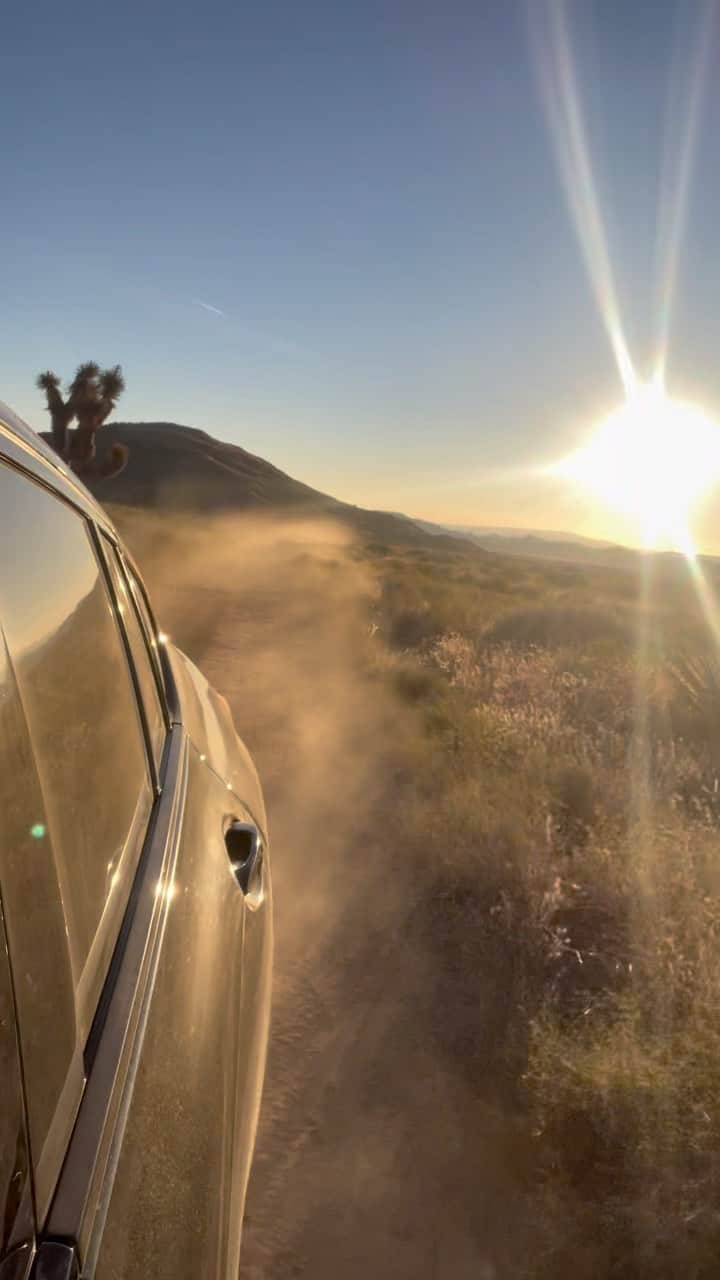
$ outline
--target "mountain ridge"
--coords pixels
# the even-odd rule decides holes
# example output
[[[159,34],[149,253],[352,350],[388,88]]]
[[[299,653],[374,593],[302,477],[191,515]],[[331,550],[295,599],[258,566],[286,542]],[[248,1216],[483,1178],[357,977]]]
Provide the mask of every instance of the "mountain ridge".
[[[472,541],[446,529],[431,535],[411,518],[345,503],[295,479],[271,463],[235,444],[220,441],[201,429],[171,422],[115,422],[104,426],[97,446],[100,457],[115,444],[125,444],[129,449],[127,467],[114,478],[91,477],[87,484],[102,503],[197,514],[231,511],[261,511],[265,509],[337,519],[377,543],[397,543],[437,548],[441,546],[470,555],[485,554]]]

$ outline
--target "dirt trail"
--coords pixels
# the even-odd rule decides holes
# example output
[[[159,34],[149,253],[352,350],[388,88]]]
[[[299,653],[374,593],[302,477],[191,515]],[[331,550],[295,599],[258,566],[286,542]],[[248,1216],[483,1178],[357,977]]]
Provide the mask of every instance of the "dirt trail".
[[[433,1034],[434,960],[413,944],[405,924],[417,898],[412,852],[402,845],[403,805],[409,783],[403,764],[403,710],[367,673],[368,599],[374,589],[369,573],[350,558],[345,533],[305,526],[253,526],[241,522],[213,532],[213,571],[208,573],[210,541],[184,558],[181,580],[174,570],[172,586],[159,561],[143,557],[161,621],[226,696],[263,777],[271,829],[276,905],[274,1012],[268,1071],[244,1240],[241,1280],[338,1280],[441,1278],[485,1280],[510,1274],[497,1265],[509,1225],[502,1178],[492,1178],[493,1194],[478,1194],[504,1142],[442,1053]]]

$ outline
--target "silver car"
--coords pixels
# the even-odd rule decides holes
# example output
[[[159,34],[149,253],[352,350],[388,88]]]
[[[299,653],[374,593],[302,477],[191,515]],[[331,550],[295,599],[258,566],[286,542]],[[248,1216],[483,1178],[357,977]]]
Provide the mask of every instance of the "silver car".
[[[43,441],[0,403],[0,1174],[0,1280],[67,1280],[78,1276],[112,1280],[237,1279],[244,1199],[255,1137],[268,1034],[272,944],[272,908],[266,820],[260,783],[249,755],[235,733],[228,706],[191,663],[157,630],[141,578],[106,514]]]

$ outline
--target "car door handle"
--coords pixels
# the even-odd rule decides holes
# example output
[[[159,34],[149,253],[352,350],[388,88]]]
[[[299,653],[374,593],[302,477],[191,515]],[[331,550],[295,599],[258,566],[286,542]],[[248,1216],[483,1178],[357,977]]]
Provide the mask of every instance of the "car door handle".
[[[256,887],[261,869],[264,848],[261,833],[255,824],[233,819],[225,829],[225,842],[233,873],[243,893],[247,895]]]

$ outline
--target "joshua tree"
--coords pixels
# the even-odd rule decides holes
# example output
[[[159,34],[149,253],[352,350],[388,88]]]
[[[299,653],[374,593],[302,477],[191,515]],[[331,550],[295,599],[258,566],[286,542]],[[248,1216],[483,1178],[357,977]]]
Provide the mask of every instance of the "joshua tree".
[[[78,424],[71,441],[71,458],[82,464],[88,464],[95,459],[95,437],[98,429],[111,413],[125,386],[120,367],[116,366],[101,373],[97,364],[90,362],[79,366],[70,388],[69,401],[74,411]]]
[[[64,400],[60,388],[60,379],[49,370],[38,375],[36,382],[38,388],[45,392],[51,421],[52,441],[56,451],[64,457],[67,449],[67,438],[68,426],[74,415],[74,411],[68,400]]]
[[[63,400],[59,378],[49,371],[38,376],[37,385],[45,391],[51,420],[53,446],[78,474],[108,476],[117,474],[127,462],[127,447],[119,444],[113,445],[107,457],[98,465],[96,458],[96,433],[113,410],[125,386],[120,366],[101,371],[96,362],[87,362],[79,366]],[[74,417],[78,420],[76,429],[69,433],[67,428]]]

